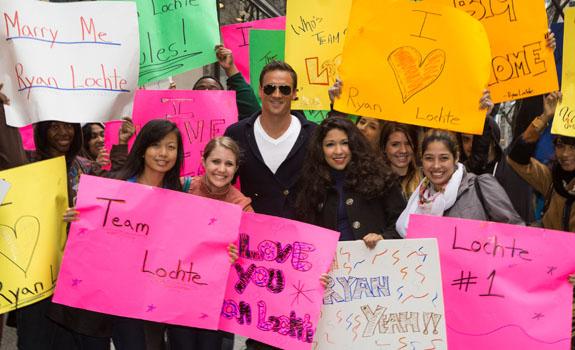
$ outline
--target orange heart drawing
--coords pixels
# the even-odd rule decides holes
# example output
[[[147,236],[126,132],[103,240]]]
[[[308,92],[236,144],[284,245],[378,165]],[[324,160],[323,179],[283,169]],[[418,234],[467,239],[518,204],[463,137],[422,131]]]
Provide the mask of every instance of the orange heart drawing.
[[[388,61],[393,71],[402,96],[403,104],[416,94],[432,84],[441,74],[445,65],[446,56],[444,51],[439,49],[432,50],[423,60],[420,52],[415,48],[408,46],[396,48],[388,57]]]
[[[6,258],[26,275],[30,266],[38,243],[40,231],[40,223],[38,218],[31,216],[23,216],[18,219],[13,227],[4,225],[0,225],[0,254]]]

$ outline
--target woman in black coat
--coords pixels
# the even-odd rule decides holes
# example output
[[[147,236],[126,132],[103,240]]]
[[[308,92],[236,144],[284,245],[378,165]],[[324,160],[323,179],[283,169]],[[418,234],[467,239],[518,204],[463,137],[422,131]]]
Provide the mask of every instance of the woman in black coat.
[[[400,186],[396,177],[380,156],[376,155],[356,126],[348,119],[341,117],[331,117],[323,121],[315,131],[311,138],[303,168],[296,205],[299,219],[316,225],[335,230],[340,232],[340,241],[363,239],[369,247],[374,247],[378,240],[400,238],[395,229],[395,222],[405,206]]]

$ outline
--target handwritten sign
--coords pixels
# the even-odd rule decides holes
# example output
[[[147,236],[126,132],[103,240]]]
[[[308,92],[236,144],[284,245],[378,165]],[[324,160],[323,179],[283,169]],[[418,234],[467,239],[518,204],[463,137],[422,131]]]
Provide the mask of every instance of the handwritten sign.
[[[42,120],[59,120],[69,122],[101,122],[112,116],[130,115],[134,90],[137,85],[137,61],[138,43],[133,39],[137,37],[137,17],[135,4],[124,2],[91,2],[62,4],[34,1],[1,0],[0,5],[0,80],[5,83],[5,92],[13,103],[4,106],[8,125],[20,127]]]
[[[391,348],[416,345],[413,349],[433,348],[438,349],[447,349],[447,345],[439,257],[436,241],[431,239],[414,240],[392,240],[380,241],[375,249],[369,250],[363,241],[339,242],[336,257],[330,273],[330,279],[324,295],[321,318],[316,335],[317,349],[376,349],[385,344]]]
[[[565,19],[564,24],[563,56],[562,73],[562,84],[561,88],[563,96],[556,109],[555,115],[553,119],[552,133],[573,137],[575,137],[575,51],[575,8],[564,8]]]
[[[335,81],[338,67],[341,63],[342,59],[341,55],[347,30],[350,9],[352,0],[326,0],[322,1],[290,0],[287,4],[287,13],[285,51],[285,58],[298,74],[298,100],[291,103],[293,109],[314,110],[325,110],[331,108],[327,90]]]
[[[256,29],[267,30],[284,30],[286,18],[284,16],[265,19],[228,25],[220,27],[221,32],[224,45],[232,51],[234,56],[234,61],[238,69],[242,74],[248,83],[253,80],[250,69],[252,60],[250,58],[252,46],[251,32]],[[283,46],[284,40],[280,42],[276,42],[275,45],[281,45],[283,50]]]
[[[424,2],[385,2],[376,4],[368,0],[357,0],[353,3],[343,56],[343,62],[339,71],[343,82],[342,95],[335,103],[336,110],[351,114],[388,120],[404,123],[476,134],[480,134],[483,129],[485,111],[479,110],[479,98],[488,81],[490,57],[489,44],[485,31],[480,23],[461,11]],[[374,74],[374,63],[378,68]],[[457,96],[457,98],[446,98],[446,96]]]
[[[408,238],[437,238],[439,247],[449,348],[473,350],[486,349],[569,349],[571,333],[572,289],[567,280],[568,274],[575,272],[575,237],[571,233],[487,222],[441,217],[411,215],[408,231]]]
[[[220,43],[219,29],[216,0],[182,0],[168,1],[146,0],[136,0],[138,8],[140,35],[140,56],[139,85],[158,80],[188,71],[216,61],[214,46]]]
[[[80,211],[79,220],[72,225],[53,301],[58,303],[99,312],[166,323],[211,329],[217,329],[227,274],[220,273],[229,269],[227,245],[236,239],[241,215],[241,208],[231,204],[173,191],[131,183],[88,176],[81,176],[76,207]]]
[[[64,157],[49,160],[14,168],[0,172],[0,179],[10,184],[10,190],[0,202],[0,314],[35,303],[52,295],[54,289],[66,238],[66,226],[61,218],[68,205],[66,164]]]
[[[314,226],[290,220],[252,213],[244,213],[240,229],[239,246],[239,259],[231,268],[220,321],[220,329],[252,338],[274,346],[286,349],[311,349],[312,344],[319,316],[323,290],[319,280],[321,274],[327,271],[333,259],[339,233]]]
[[[281,30],[250,30],[250,47],[249,51],[250,57],[250,69],[251,85],[256,94],[258,101],[261,101],[258,91],[260,86],[259,81],[260,74],[265,65],[275,60],[280,61],[284,61],[284,53],[285,31]]]
[[[28,125],[23,127],[19,128],[19,132],[21,136],[22,142],[22,144],[25,150],[33,151],[37,148],[35,147],[34,134],[34,126],[32,125]]]
[[[553,50],[547,47],[545,37],[548,30],[547,14],[544,2],[537,0],[508,0],[490,1],[482,0],[478,1],[468,0],[459,1],[447,0],[432,0],[465,11],[483,24],[488,34],[492,52],[491,69],[491,77],[489,81],[489,87],[493,101],[497,103],[507,101],[539,95],[548,92],[558,90],[558,84]]]
[[[203,168],[201,164],[201,157],[205,146],[212,138],[223,135],[227,126],[237,122],[238,116],[235,95],[235,91],[200,91],[168,90],[138,90],[135,97],[133,120],[137,132],[150,120],[161,118],[166,118],[176,123],[182,135],[184,146],[184,166],[181,174],[194,176],[203,174]],[[110,140],[104,141],[110,146],[117,143],[120,124],[113,123],[106,135],[111,135]],[[134,136],[129,143],[130,148],[135,138]]]

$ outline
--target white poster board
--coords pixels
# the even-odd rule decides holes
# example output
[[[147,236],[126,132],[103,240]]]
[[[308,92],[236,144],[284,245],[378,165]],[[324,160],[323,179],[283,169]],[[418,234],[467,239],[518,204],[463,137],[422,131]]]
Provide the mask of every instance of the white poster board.
[[[407,349],[413,350],[434,349],[447,349],[447,345],[441,277],[437,244],[435,239],[381,240],[373,250],[368,249],[363,241],[339,242],[335,259],[330,275],[331,279],[325,292],[320,321],[314,340],[317,344],[316,350],[353,349]]]
[[[102,122],[114,117],[130,115],[134,91],[137,87],[139,60],[139,36],[136,6],[133,2],[99,1],[93,2],[59,3],[25,0],[0,0],[0,81],[4,83],[3,92],[11,99],[11,104],[4,107],[8,124],[17,127],[44,120],[57,120],[69,122]]]
[[[0,179],[0,205],[2,204],[10,188],[10,183],[2,179]]]

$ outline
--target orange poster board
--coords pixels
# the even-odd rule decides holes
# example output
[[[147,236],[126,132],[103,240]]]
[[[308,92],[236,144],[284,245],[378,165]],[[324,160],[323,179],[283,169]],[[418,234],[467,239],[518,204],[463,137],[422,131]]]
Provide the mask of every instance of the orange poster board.
[[[483,23],[488,34],[492,52],[491,71],[489,87],[493,101],[497,103],[534,96],[558,90],[558,82],[553,50],[547,47],[545,37],[548,32],[548,25],[545,1],[539,0],[429,0],[434,2],[438,1],[464,11]]]
[[[368,0],[354,0],[339,73],[343,83],[342,94],[335,104],[335,109],[347,113],[423,126],[477,134],[482,133],[485,111],[479,110],[479,100],[489,78],[490,53],[487,35],[481,23],[464,13],[451,7],[424,2],[401,1],[378,3]]]

